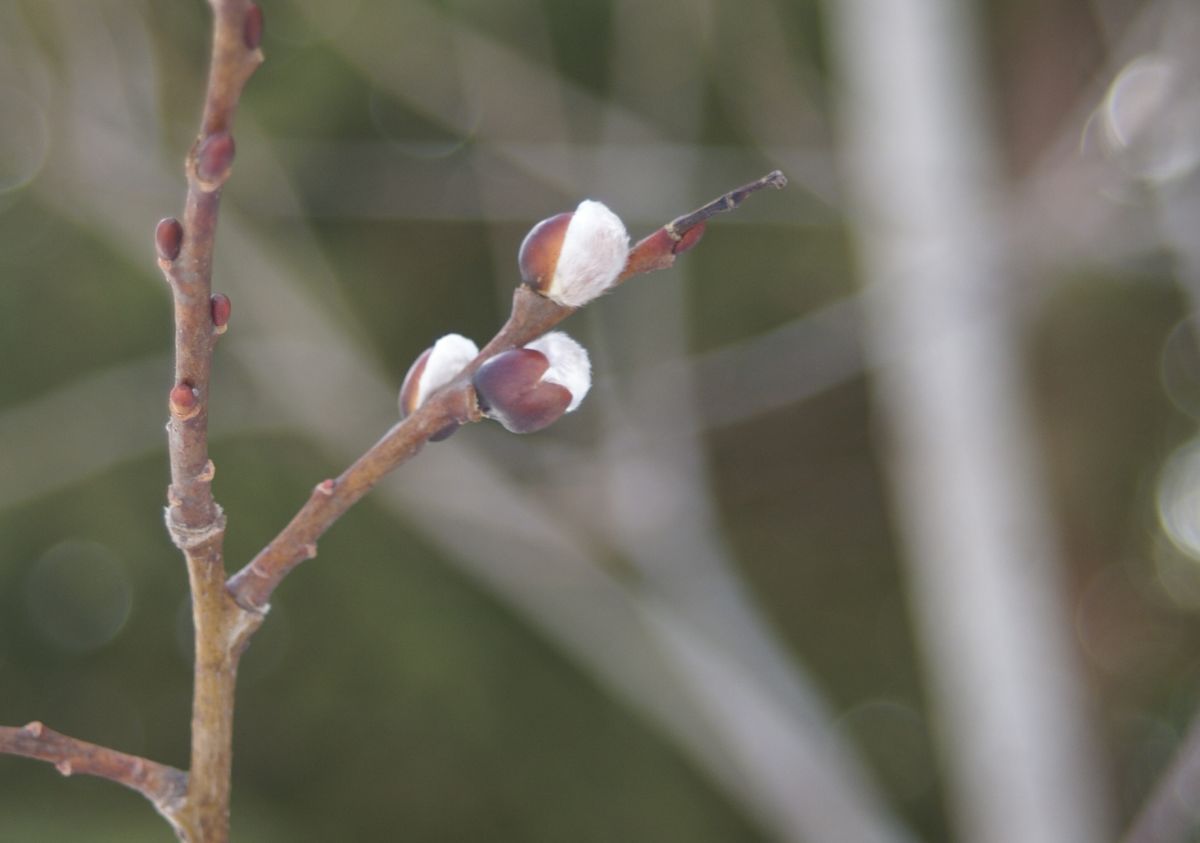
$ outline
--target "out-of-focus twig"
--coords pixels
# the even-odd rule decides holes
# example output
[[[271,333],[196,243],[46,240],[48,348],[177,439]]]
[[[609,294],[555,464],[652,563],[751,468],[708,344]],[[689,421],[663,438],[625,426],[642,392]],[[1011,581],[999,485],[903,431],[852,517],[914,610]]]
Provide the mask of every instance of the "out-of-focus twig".
[[[970,5],[941,0],[904,0],[882,4],[861,0],[828,3],[836,58],[843,80],[844,166],[868,288],[864,301],[875,394],[884,416],[895,507],[905,540],[909,590],[938,721],[953,814],[962,839],[982,843],[1092,843],[1109,838],[1086,726],[1087,707],[1073,656],[1056,549],[1038,474],[1005,295],[1007,285],[1000,259],[1006,244],[991,144],[983,126]]]

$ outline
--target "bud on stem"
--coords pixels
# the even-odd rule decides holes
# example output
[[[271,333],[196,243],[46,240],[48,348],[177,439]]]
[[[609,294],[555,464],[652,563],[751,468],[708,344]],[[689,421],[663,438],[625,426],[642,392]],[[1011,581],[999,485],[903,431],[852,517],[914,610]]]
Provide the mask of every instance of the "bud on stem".
[[[502,352],[484,363],[472,378],[480,409],[484,415],[499,422],[512,433],[528,433],[543,429],[563,415],[576,409],[590,388],[590,362],[584,348],[564,333],[552,332],[522,348]]]
[[[161,220],[157,225],[155,233],[155,240],[156,250],[160,261],[171,263],[177,259],[181,250],[183,238],[183,230],[179,221],[171,216]]]
[[[538,223],[527,235],[520,248],[518,262],[524,282],[537,292],[566,307],[579,308],[599,296],[614,284],[625,265],[629,252],[629,240],[623,223],[613,212],[600,202],[585,199],[574,212],[562,213]]]

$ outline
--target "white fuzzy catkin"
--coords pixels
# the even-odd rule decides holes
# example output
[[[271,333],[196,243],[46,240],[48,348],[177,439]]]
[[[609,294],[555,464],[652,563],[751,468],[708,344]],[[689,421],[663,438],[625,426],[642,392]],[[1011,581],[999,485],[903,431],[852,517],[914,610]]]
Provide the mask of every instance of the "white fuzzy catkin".
[[[571,393],[571,401],[565,412],[571,412],[577,408],[590,389],[591,383],[591,372],[589,356],[585,348],[576,341],[563,332],[551,332],[526,345],[528,349],[535,350],[545,355],[549,363],[549,367],[540,380],[563,386]]]
[[[429,395],[449,382],[472,360],[478,355],[479,349],[473,341],[461,335],[453,333],[441,337],[433,346],[417,386],[417,394],[414,407],[420,407]]]
[[[553,276],[546,295],[560,304],[571,307],[581,307],[605,292],[616,280],[626,263],[629,253],[629,238],[624,225],[618,216],[602,203],[592,200],[583,200],[576,209],[568,225]]]

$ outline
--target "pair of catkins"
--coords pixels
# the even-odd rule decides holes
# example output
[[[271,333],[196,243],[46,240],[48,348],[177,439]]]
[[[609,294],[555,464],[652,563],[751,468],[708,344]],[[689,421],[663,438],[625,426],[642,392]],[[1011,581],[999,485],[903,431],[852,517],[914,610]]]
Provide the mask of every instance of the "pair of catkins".
[[[585,200],[572,212],[562,213],[538,223],[527,235],[520,248],[518,260],[523,281],[540,294],[565,307],[579,308],[605,292],[617,281],[629,257],[629,237],[620,218],[599,201]],[[586,349],[563,332],[550,332],[520,348],[509,349],[490,358],[475,373],[472,380],[481,413],[516,433],[529,433],[542,429],[578,407],[591,387],[590,361]],[[475,342],[459,334],[447,334],[419,356],[405,376],[399,399],[401,417],[407,417],[423,404],[429,396],[452,381],[480,352]]]

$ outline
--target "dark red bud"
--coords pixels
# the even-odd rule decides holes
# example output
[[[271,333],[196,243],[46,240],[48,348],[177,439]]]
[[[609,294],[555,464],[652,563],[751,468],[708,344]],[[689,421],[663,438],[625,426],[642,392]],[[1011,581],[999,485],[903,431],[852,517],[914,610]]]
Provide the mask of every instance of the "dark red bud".
[[[243,25],[243,36],[246,47],[250,50],[256,50],[260,45],[263,33],[264,22],[262,8],[255,4],[251,4],[247,11]]]
[[[200,143],[196,153],[196,173],[202,181],[212,183],[221,181],[226,177],[234,159],[235,151],[234,139],[227,131],[220,131],[205,137]]]
[[[544,428],[562,416],[571,402],[572,395],[564,386],[540,380],[550,365],[545,355],[533,349],[521,348],[503,352],[490,359],[476,372],[473,381],[481,411],[487,416],[498,421],[508,430],[515,433],[530,433]]]
[[[200,409],[199,392],[193,386],[185,381],[175,385],[170,392],[169,399],[169,407],[172,415],[181,420],[186,420],[196,416]]]
[[[701,222],[691,228],[683,234],[672,250],[675,255],[684,253],[694,247],[700,240],[706,229],[707,222]]]
[[[163,261],[172,262],[177,258],[180,252],[183,238],[183,229],[178,220],[172,217],[161,219],[156,228],[155,235],[155,243],[158,256]]]
[[[231,301],[225,294],[217,293],[212,295],[210,300],[211,316],[216,333],[222,334],[227,330],[232,308]]]
[[[573,216],[573,212],[564,212],[539,222],[526,236],[519,250],[518,260],[520,272],[524,282],[539,292],[545,293],[554,277],[567,228]]]

